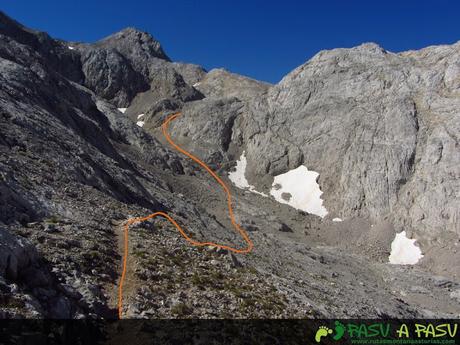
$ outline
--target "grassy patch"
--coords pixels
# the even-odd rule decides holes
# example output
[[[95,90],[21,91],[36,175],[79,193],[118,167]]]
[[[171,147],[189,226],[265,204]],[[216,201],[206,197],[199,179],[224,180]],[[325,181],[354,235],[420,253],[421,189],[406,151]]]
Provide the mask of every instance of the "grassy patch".
[[[25,306],[25,302],[21,300],[10,296],[5,295],[1,294],[3,295],[0,295],[0,307],[7,308],[24,308]]]
[[[58,216],[57,215],[53,215],[51,216],[45,220],[46,223],[53,224],[58,224],[60,220]]]
[[[133,250],[133,255],[139,258],[144,259],[148,258],[148,253],[146,251],[140,250]]]
[[[182,303],[178,303],[173,306],[172,305],[171,312],[174,314],[180,317],[183,317],[191,314],[192,313],[192,309],[184,303],[180,302]]]
[[[204,289],[206,287],[207,287],[211,286],[212,282],[212,281],[209,276],[201,274],[193,273],[193,275],[191,279],[192,283],[192,284]]]
[[[184,264],[182,258],[178,255],[174,255],[170,257],[170,261],[177,266],[179,266],[181,268],[185,267],[184,266]]]

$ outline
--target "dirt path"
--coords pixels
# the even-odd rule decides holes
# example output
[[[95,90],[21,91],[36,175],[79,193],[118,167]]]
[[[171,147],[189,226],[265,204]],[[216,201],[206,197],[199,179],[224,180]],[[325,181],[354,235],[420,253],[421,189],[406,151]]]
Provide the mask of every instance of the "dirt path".
[[[112,284],[114,283],[108,285],[104,290],[108,292],[107,297],[108,298],[107,303],[110,308],[117,309],[118,307],[118,294],[119,284]],[[121,221],[114,225],[114,234],[116,238],[117,242],[117,253],[123,254],[124,250],[124,227],[125,221]],[[128,271],[127,275],[125,277],[124,288],[124,293],[129,296],[130,295],[135,284],[133,283],[134,279],[134,274],[133,276],[132,271]],[[117,266],[117,271],[122,271],[123,265],[121,261]],[[132,264],[128,258],[128,265]],[[119,314],[119,309],[116,313]]]
[[[123,237],[118,235],[119,239],[123,238],[120,250],[123,254],[122,272],[118,287],[118,315],[121,320],[123,313],[123,297],[130,289],[130,275],[127,268],[129,263],[129,227],[134,223],[143,222],[156,217],[163,217],[173,224],[179,232],[185,239],[189,243],[194,246],[213,246],[225,249],[235,253],[249,253],[253,248],[253,244],[247,234],[236,221],[234,216],[234,212],[232,204],[232,196],[230,190],[223,180],[208,166],[198,158],[183,149],[172,140],[168,133],[169,123],[182,114],[178,113],[167,118],[162,125],[162,133],[170,145],[175,149],[190,158],[197,163],[203,168],[220,184],[227,196],[227,205],[231,223],[248,245],[244,248],[237,248],[212,242],[199,242],[190,237],[174,219],[164,212],[156,212],[145,217],[129,218],[123,227]]]

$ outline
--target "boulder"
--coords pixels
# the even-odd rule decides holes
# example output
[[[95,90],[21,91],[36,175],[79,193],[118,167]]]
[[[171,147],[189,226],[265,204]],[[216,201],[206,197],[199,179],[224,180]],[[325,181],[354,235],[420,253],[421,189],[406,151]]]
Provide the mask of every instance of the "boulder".
[[[17,279],[22,270],[30,266],[37,260],[38,255],[34,246],[26,239],[15,236],[10,233],[4,228],[0,227],[0,275],[13,280]]]

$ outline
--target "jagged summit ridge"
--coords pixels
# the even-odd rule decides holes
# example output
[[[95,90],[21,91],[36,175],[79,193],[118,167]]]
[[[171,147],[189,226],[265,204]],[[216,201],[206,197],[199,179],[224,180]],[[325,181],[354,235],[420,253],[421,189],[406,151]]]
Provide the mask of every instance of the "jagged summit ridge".
[[[171,61],[164,51],[159,41],[156,40],[151,34],[144,32],[132,27],[128,27],[116,33],[102,39],[95,43],[96,46],[100,46],[115,49],[125,55],[129,56],[135,54],[144,55],[145,58],[149,58],[154,57],[168,61]]]

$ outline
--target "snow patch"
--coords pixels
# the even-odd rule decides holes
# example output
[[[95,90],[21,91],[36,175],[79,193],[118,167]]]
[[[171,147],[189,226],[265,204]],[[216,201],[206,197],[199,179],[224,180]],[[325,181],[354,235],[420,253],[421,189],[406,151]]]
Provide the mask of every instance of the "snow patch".
[[[193,83],[193,87],[196,87],[200,85],[202,83],[198,82],[194,84]]]
[[[270,193],[278,202],[289,205],[297,209],[313,214],[317,215],[323,218],[328,213],[325,207],[322,205],[323,201],[320,197],[323,193],[320,189],[316,181],[316,180],[320,173],[314,171],[310,171],[304,166],[302,165],[283,174],[275,176]]]
[[[121,113],[125,113],[127,109],[128,108],[117,108]]]
[[[245,189],[250,187],[249,183],[246,178],[245,176],[245,172],[247,164],[247,160],[245,156],[245,152],[244,150],[239,160],[237,160],[236,164],[235,171],[229,172],[228,176],[229,178],[238,188]]]
[[[415,245],[416,239],[411,239],[407,238],[405,230],[400,233],[396,234],[395,238],[391,245],[391,252],[389,257],[389,261],[391,264],[410,265],[416,264],[423,256],[419,247]]]
[[[137,116],[137,118],[138,120],[144,116],[146,114],[141,114]]]
[[[71,46],[68,46],[68,49],[73,50],[75,50],[75,48]]]
[[[139,127],[143,127],[145,122],[143,121],[137,121],[136,123]]]
[[[239,160],[237,160],[236,164],[235,171],[229,172],[228,177],[233,183],[237,187],[241,189],[249,190],[251,192],[267,197],[267,195],[263,193],[256,190],[254,186],[250,185],[245,176],[245,173],[247,165],[247,160],[245,156],[245,151],[243,151],[241,155]]]
[[[342,219],[340,218],[333,218],[332,221],[335,222],[342,222]]]

